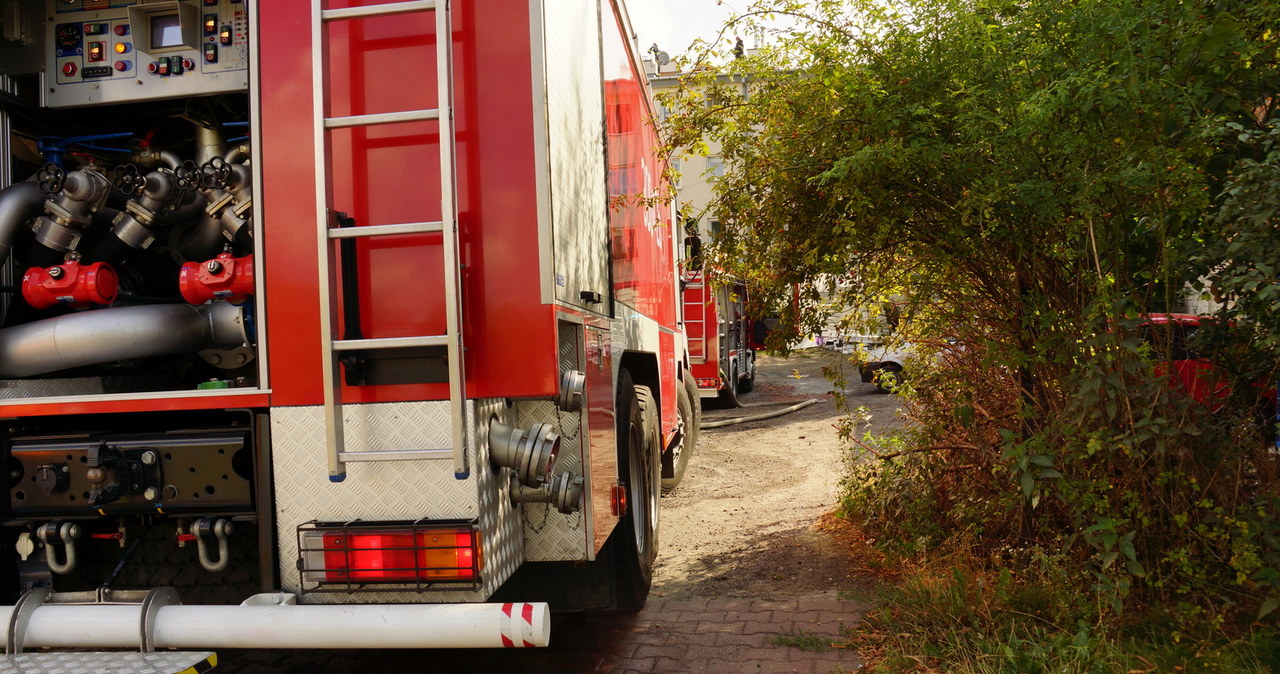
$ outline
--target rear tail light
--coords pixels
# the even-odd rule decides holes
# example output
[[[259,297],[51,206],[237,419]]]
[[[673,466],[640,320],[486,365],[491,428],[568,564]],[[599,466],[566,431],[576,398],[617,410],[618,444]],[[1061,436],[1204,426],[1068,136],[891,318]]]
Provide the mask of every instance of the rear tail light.
[[[472,523],[402,523],[391,523],[331,525],[310,523],[299,528],[299,548],[304,585],[356,585],[382,583],[429,585],[437,583],[461,584],[479,584],[482,560],[479,532]]]

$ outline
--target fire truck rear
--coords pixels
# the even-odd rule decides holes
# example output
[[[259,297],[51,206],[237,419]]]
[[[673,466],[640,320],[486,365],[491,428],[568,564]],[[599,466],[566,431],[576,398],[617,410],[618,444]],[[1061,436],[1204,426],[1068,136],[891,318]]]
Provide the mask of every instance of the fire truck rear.
[[[747,289],[744,283],[719,277],[705,269],[695,268],[684,271],[682,297],[690,358],[690,368],[698,389],[699,399],[724,407],[737,407],[739,394],[752,392],[755,380],[755,350],[762,347],[754,333],[755,323],[746,312]]]
[[[8,497],[0,530],[0,579],[8,652],[57,647],[202,648],[522,647],[548,644],[549,608],[638,610],[648,594],[657,547],[659,483],[679,478],[694,437],[684,337],[677,320],[676,253],[648,94],[622,0],[324,0],[12,0],[0,3],[0,190],[0,418]]]

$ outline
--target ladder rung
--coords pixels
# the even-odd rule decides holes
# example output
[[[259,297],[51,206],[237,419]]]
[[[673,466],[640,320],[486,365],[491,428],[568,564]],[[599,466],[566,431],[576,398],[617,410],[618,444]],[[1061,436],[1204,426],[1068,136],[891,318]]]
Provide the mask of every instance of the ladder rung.
[[[362,7],[323,10],[321,14],[322,19],[326,21],[344,20],[409,13],[413,12],[430,11],[436,9],[436,0],[415,0],[411,1],[392,2]]]
[[[328,235],[330,239],[338,239],[411,234],[435,232],[443,232],[443,222],[423,222],[364,226],[330,229]]]
[[[325,118],[324,125],[326,129],[332,129],[374,125],[436,120],[439,119],[440,114],[438,109],[425,109],[385,113],[381,113]]]
[[[380,338],[345,340],[335,340],[332,344],[333,351],[374,350],[438,346],[447,346],[448,338],[445,334],[435,336],[426,336],[391,338]]]
[[[453,458],[453,449],[424,449],[422,450],[391,450],[348,452],[338,452],[339,461],[348,462],[402,461],[409,460],[447,460]]]

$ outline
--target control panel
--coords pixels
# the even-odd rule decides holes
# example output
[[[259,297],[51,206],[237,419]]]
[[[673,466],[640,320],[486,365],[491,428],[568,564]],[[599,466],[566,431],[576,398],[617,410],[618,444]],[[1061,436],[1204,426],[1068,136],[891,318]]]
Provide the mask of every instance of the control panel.
[[[195,96],[248,90],[248,0],[166,0],[155,2],[132,0],[47,0],[48,24],[45,103],[52,108]]]

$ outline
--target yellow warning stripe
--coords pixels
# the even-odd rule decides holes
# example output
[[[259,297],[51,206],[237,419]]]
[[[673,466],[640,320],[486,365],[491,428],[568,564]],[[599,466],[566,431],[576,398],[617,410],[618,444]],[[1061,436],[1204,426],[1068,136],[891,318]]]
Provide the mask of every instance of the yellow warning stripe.
[[[188,668],[174,674],[204,674],[212,670],[217,664],[217,658],[216,653],[211,653],[208,657],[201,661],[194,664]]]

